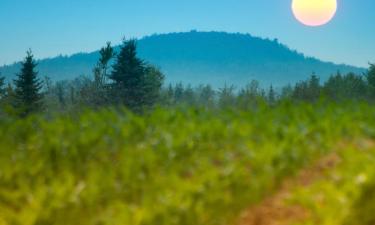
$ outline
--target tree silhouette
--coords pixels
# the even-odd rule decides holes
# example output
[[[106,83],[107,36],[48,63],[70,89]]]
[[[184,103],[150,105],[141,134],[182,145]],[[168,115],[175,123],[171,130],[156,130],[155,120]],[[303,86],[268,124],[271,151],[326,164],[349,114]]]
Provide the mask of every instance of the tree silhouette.
[[[15,94],[16,100],[15,104],[19,111],[22,116],[25,116],[33,112],[40,110],[42,105],[42,95],[39,93],[42,87],[42,83],[37,76],[38,74],[35,69],[37,65],[34,60],[34,57],[31,50],[27,51],[27,55],[21,65],[22,67],[20,72],[17,76],[17,80],[14,80],[15,86]]]
[[[6,91],[5,84],[5,77],[2,77],[0,73],[0,99],[4,97]]]
[[[135,40],[124,40],[119,53],[117,56],[116,61],[113,67],[113,71],[109,77],[113,82],[113,94],[117,101],[124,104],[126,106],[131,109],[138,109],[145,105],[145,64],[142,60],[137,57],[136,44]]]
[[[372,98],[375,98],[375,64],[370,64],[369,71],[368,69],[367,79],[369,86],[370,90],[370,94]]]

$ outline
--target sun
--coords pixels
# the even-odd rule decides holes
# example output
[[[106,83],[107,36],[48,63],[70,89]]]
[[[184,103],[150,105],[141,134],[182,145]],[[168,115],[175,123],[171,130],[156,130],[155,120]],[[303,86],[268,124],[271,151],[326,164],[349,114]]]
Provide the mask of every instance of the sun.
[[[298,21],[305,25],[310,26],[320,26],[328,23],[335,16],[337,9],[337,0],[293,0],[292,4],[292,8],[294,15]]]

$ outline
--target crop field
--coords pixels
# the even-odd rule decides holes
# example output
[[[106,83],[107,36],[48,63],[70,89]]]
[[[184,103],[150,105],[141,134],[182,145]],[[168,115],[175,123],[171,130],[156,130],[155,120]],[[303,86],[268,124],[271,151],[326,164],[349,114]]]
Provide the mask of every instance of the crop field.
[[[171,108],[157,109],[145,115],[135,115],[125,110],[113,109],[86,112],[74,115],[32,116],[25,119],[1,118],[0,123],[0,225],[197,225],[267,225],[272,224],[375,225],[375,107],[364,103],[349,103],[345,104],[325,103],[308,104],[302,103],[281,103],[274,106],[259,105],[250,110],[192,108],[188,109]]]

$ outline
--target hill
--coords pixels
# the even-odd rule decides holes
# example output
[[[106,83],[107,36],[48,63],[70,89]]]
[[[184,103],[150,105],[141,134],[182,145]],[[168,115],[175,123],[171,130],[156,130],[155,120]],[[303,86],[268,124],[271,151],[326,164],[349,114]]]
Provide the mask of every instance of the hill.
[[[157,34],[145,37],[138,41],[139,56],[147,61],[160,67],[165,74],[168,82],[180,82],[194,84],[209,83],[216,87],[222,86],[226,83],[240,86],[254,79],[258,80],[264,85],[272,84],[279,86],[305,79],[314,72],[324,80],[330,75],[339,71],[345,73],[349,72],[362,73],[364,69],[346,65],[339,65],[328,62],[324,62],[315,58],[307,57],[300,53],[291,49],[275,40],[264,39],[245,34],[217,32],[200,32],[192,31],[183,33]],[[90,53],[80,53],[69,56],[60,56],[53,58],[39,60],[39,71],[41,76],[47,76],[55,80],[72,79],[80,75],[91,75],[91,71],[98,58],[98,51]],[[12,65],[0,67],[0,72],[9,79],[19,71],[19,62]]]

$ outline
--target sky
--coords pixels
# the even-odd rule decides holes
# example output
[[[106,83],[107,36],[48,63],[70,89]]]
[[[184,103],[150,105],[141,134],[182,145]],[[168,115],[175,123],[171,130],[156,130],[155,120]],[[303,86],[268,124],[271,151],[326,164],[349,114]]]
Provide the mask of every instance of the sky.
[[[323,60],[359,66],[367,67],[369,62],[375,62],[375,14],[373,10],[375,6],[375,0],[338,0],[338,10],[336,16],[329,24],[319,27],[307,27],[298,22],[294,17],[291,10],[291,0],[0,0],[0,65],[13,63],[22,59],[27,49],[31,48],[38,59],[43,58],[97,50],[109,41],[115,44],[119,43],[123,37],[132,38],[140,38],[147,35],[158,33],[181,32],[193,30],[204,31],[219,31],[249,33],[255,36],[272,39],[277,38],[280,42],[309,56],[313,56]]]

